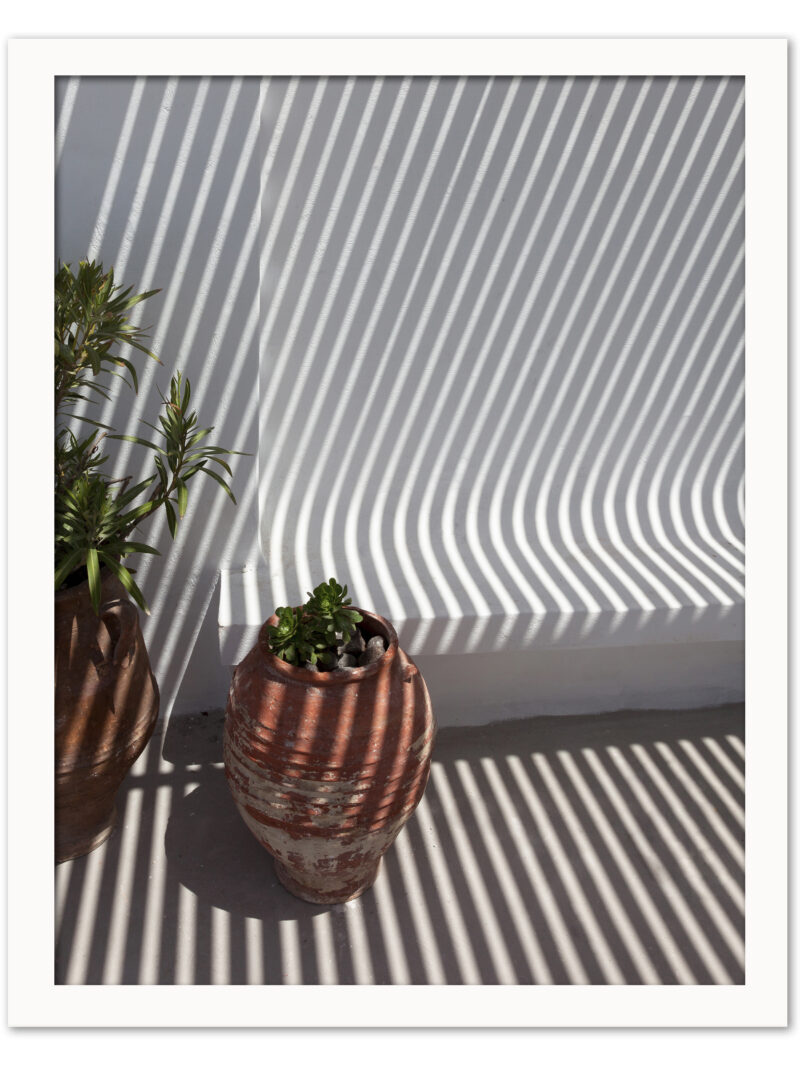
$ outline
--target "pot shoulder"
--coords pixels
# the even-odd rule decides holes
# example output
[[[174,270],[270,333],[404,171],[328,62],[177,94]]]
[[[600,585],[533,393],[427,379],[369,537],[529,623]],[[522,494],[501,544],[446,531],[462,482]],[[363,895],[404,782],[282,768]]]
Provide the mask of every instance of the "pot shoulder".
[[[258,746],[280,746],[307,752],[344,747],[353,758],[383,743],[413,742],[422,734],[432,735],[435,728],[430,698],[422,676],[414,663],[398,645],[395,631],[389,626],[392,638],[383,656],[367,666],[338,674],[315,673],[285,664],[270,652],[265,640],[260,639],[236,668],[230,689],[226,713],[227,728],[249,734],[249,741]]]

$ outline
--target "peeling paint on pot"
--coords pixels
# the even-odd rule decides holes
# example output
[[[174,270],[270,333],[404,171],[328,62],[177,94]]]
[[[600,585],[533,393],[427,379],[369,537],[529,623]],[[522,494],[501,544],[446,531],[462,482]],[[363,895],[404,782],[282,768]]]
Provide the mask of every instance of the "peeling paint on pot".
[[[289,891],[305,900],[321,903],[345,902],[362,894],[375,880],[380,860],[420,801],[429,776],[435,725],[429,694],[419,670],[398,645],[396,632],[387,620],[358,608],[364,619],[361,627],[367,637],[378,634],[386,639],[387,650],[376,662],[341,673],[316,673],[284,663],[269,651],[267,627],[277,621],[274,616],[263,625],[256,645],[236,669],[227,702],[224,737],[224,771],[241,816],[260,843],[274,856],[279,879]]]

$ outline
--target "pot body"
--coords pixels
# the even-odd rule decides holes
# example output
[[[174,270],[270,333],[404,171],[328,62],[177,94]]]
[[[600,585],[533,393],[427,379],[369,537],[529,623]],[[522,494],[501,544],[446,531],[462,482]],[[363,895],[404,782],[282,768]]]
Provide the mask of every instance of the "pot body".
[[[275,616],[264,624],[256,644],[236,669],[227,702],[224,735],[224,765],[229,786],[242,818],[259,841],[275,858],[278,877],[290,892],[313,903],[339,903],[357,897],[374,883],[381,858],[419,803],[429,776],[435,722],[425,682],[412,660],[399,647],[394,629],[385,619],[358,608],[364,619],[360,626],[366,636],[383,635],[388,649],[369,666],[329,674],[313,672],[284,663],[269,651],[267,626],[276,622]]]
[[[83,855],[100,845],[112,832],[116,818],[115,796],[126,774],[151,737],[159,711],[159,693],[140,628],[138,612],[116,576],[103,572],[101,609],[99,618],[93,611],[87,581],[55,595],[55,850],[57,863]]]

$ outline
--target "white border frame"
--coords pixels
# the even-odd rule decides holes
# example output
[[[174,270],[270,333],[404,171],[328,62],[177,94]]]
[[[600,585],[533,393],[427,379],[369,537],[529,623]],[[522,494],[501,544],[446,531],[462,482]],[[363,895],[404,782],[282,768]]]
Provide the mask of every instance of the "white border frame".
[[[779,1027],[787,1025],[787,659],[788,623],[787,490],[787,40],[779,39],[277,38],[273,39],[17,39],[8,41],[9,532],[8,843],[8,1026],[139,1026],[330,1027]],[[33,577],[29,560],[50,558],[49,474],[52,458],[49,425],[50,369],[38,354],[49,351],[54,227],[53,188],[54,78],[63,75],[260,75],[265,74],[474,74],[743,75],[746,105],[746,367],[747,587],[746,640],[747,754],[746,985],[729,987],[313,987],[264,987],[56,986],[53,981],[52,783],[50,778],[52,679],[52,595],[46,565]],[[40,502],[31,503],[31,486],[42,484]],[[38,395],[44,420],[32,424]]]

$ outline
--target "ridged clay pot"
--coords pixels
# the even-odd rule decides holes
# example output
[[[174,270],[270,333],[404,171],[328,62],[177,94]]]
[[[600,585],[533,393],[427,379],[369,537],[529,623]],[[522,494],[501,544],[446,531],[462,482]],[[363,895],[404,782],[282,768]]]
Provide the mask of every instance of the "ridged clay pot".
[[[382,857],[420,801],[427,782],[436,727],[428,691],[416,665],[399,647],[396,632],[387,620],[358,608],[364,619],[360,627],[366,638],[379,634],[386,640],[386,652],[373,663],[347,671],[316,673],[284,662],[269,650],[267,627],[278,622],[275,615],[265,623],[253,648],[235,670],[226,709],[224,736],[224,765],[229,786],[244,822],[274,859],[279,880],[293,894],[309,902],[332,904],[356,898],[373,884]]]
[[[117,577],[103,570],[100,616],[93,612],[87,581],[55,593],[55,859],[59,863],[87,853],[102,844],[113,830],[116,819],[116,794],[128,771],[143,750],[154,729],[159,709],[159,691],[150,664],[140,627],[138,612]]]

